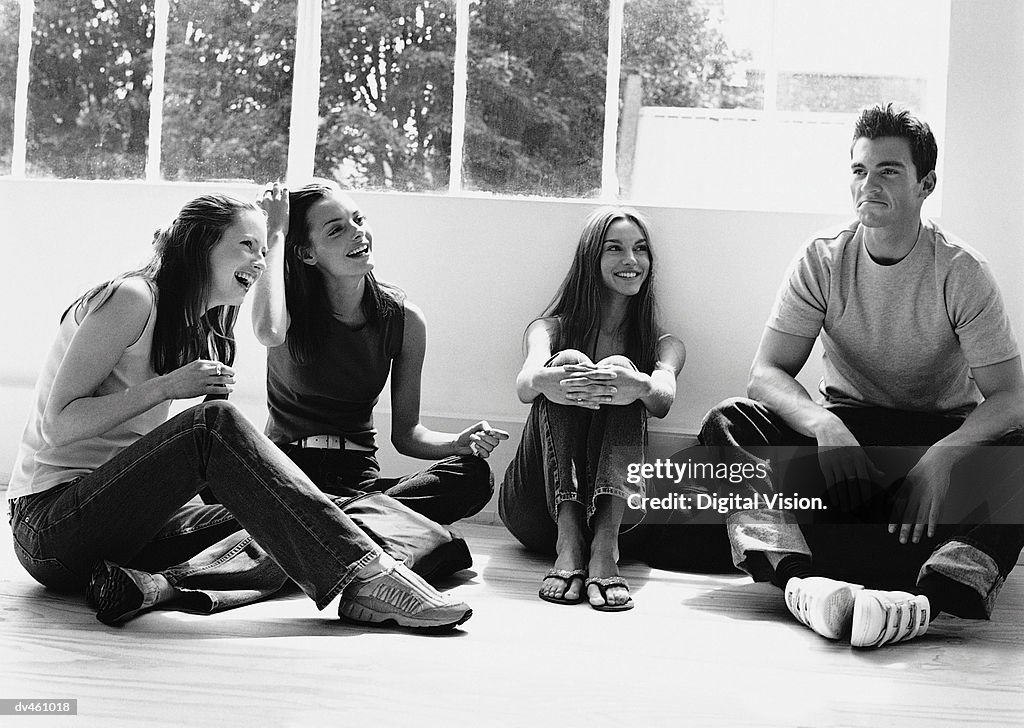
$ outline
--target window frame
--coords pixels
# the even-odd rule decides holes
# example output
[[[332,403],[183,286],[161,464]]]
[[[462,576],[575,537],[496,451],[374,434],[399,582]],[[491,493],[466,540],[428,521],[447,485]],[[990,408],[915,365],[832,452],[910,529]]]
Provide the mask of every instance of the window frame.
[[[295,54],[286,176],[290,179],[309,178],[313,174],[318,130],[321,52],[322,0],[296,0]],[[608,0],[609,14],[600,193],[596,198],[587,198],[589,202],[643,204],[643,200],[620,194],[617,164],[619,152],[618,136],[622,122],[619,100],[625,0]],[[446,194],[452,196],[556,200],[577,198],[548,197],[543,195],[514,195],[463,189],[463,171],[466,118],[470,0],[455,0],[456,25],[450,173]],[[155,23],[146,165],[142,182],[169,182],[161,177],[164,90],[170,0],[154,0]],[[35,0],[20,0],[20,18],[10,179],[26,179],[28,92],[33,23],[35,18]],[[768,120],[797,115],[792,112],[781,112],[776,108],[778,72],[773,49],[776,39],[775,21],[779,0],[770,0],[773,19],[762,109],[745,109],[748,114]],[[941,8],[948,29],[951,0],[942,0]],[[937,104],[945,105],[946,88],[944,84],[933,97]],[[202,180],[170,182],[190,185]],[[948,68],[948,32],[946,54]]]

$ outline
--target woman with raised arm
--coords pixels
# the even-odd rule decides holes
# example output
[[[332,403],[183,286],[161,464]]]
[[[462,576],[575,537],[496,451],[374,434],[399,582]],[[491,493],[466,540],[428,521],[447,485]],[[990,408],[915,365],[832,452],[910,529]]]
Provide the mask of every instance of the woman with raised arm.
[[[494,481],[485,459],[507,434],[480,421],[457,433],[436,432],[420,423],[421,375],[426,345],[426,323],[422,312],[398,288],[378,281],[374,275],[374,235],[356,201],[326,180],[289,192],[290,218],[283,247],[270,246],[267,275],[254,296],[253,320],[257,338],[268,347],[268,435],[325,493],[340,496],[363,492],[384,492],[438,523],[448,524],[479,511],[490,499]],[[380,477],[372,410],[391,373],[392,442],[399,453],[416,458],[440,461],[417,473],[400,477]]]
[[[265,195],[261,206],[220,195],[205,195],[185,204],[171,225],[156,236],[153,260],[141,269],[120,276],[89,291],[68,307],[37,383],[35,405],[25,431],[7,494],[17,558],[42,585],[61,590],[86,589],[88,601],[103,623],[123,622],[142,610],[182,596],[189,586],[187,573],[157,571],[153,565],[181,564],[243,527],[321,610],[340,594],[339,616],[360,623],[394,622],[414,628],[447,629],[466,620],[472,611],[439,593],[387,554],[228,402],[212,398],[168,419],[171,400],[227,395],[235,381],[233,324],[245,295],[265,272],[268,236],[280,239],[287,216],[287,194],[276,188]],[[223,505],[185,504],[207,487]],[[252,564],[240,558],[236,567],[250,579]],[[231,587],[231,574],[220,571],[226,589]]]
[[[570,605],[587,600],[594,609],[620,612],[633,607],[627,582],[618,574],[619,536],[628,496],[643,491],[643,480],[626,476],[629,464],[644,462],[647,416],[665,417],[675,398],[676,380],[685,360],[685,348],[678,338],[661,330],[657,320],[654,287],[655,266],[647,226],[634,210],[604,207],[591,215],[583,230],[569,271],[549,308],[526,329],[526,359],[515,383],[520,401],[533,404],[517,453],[508,468],[499,494],[499,513],[507,528],[529,549],[557,553],[553,568],[547,573],[539,590],[541,600]]]

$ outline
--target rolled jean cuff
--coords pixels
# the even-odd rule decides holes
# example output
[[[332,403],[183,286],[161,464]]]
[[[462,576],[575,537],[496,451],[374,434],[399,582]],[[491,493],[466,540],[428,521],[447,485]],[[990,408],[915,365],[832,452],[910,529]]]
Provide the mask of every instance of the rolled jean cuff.
[[[557,523],[559,506],[564,502],[573,502],[583,504],[583,502],[579,495],[578,491],[560,491],[555,493],[551,511],[552,520]]]
[[[310,594],[309,596],[313,597],[318,610],[322,610],[328,606],[333,600],[339,594],[353,581],[360,570],[379,557],[385,552],[378,548],[368,552],[358,560],[347,567],[339,580],[329,591],[322,595],[316,595]]]
[[[1005,582],[996,562],[990,555],[971,544],[956,540],[951,540],[937,548],[922,566],[918,576],[918,582],[930,574],[938,574],[964,585],[977,592],[985,611],[986,616],[990,616],[999,592]]]
[[[750,574],[755,581],[770,581],[773,571],[764,554],[769,553],[793,553],[811,556],[811,552],[795,517],[791,512],[783,510],[758,509],[738,511],[730,514],[726,520],[726,524],[734,566]]]

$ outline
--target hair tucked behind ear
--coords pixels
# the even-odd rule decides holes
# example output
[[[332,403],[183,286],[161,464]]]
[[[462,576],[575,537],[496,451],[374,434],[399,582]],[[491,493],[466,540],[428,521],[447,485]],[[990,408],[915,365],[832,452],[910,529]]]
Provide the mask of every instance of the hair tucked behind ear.
[[[301,364],[308,363],[320,347],[323,338],[322,333],[330,323],[331,311],[322,275],[317,268],[303,262],[311,250],[309,211],[320,200],[344,194],[335,184],[325,181],[310,184],[289,192],[289,225],[285,243],[285,280],[286,302],[289,314],[288,343],[290,356]],[[363,312],[369,325],[376,326],[388,317],[402,311],[402,295],[400,289],[378,281],[371,272],[367,272],[362,305]]]
[[[586,222],[580,236],[570,268],[553,300],[544,311],[543,316],[557,318],[558,325],[553,344],[555,352],[570,348],[587,351],[601,325],[601,300],[604,290],[600,272],[600,262],[608,229],[616,220],[627,220],[633,223],[647,242],[650,261],[649,272],[638,293],[630,299],[626,322],[626,353],[641,371],[651,372],[656,362],[657,339],[661,334],[656,307],[654,283],[656,265],[647,225],[638,212],[629,208],[605,207],[594,211]]]
[[[94,288],[71,305],[62,318],[73,308],[88,304],[97,294],[126,277],[136,276],[146,279],[155,289],[157,307],[152,353],[152,366],[158,374],[167,373],[199,358],[213,358],[228,364],[233,363],[235,352],[233,328],[238,312],[235,306],[220,306],[205,310],[205,304],[210,292],[210,253],[228,228],[236,222],[241,212],[248,210],[263,212],[257,204],[218,194],[200,196],[185,205],[171,224],[153,235],[154,255],[148,265]]]

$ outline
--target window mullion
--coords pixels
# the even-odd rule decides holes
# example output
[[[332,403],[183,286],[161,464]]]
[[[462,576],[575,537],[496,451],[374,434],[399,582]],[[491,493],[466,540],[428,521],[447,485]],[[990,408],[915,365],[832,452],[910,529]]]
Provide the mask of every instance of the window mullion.
[[[32,25],[34,13],[34,0],[21,0],[19,26],[18,57],[17,63],[11,172],[12,178],[24,178],[26,173],[27,135],[27,118],[30,57],[32,42]]]
[[[321,62],[321,31],[322,13],[321,0],[297,0],[296,40],[288,156],[287,177],[292,180],[299,180],[311,177],[314,172],[319,115],[319,101]]]
[[[147,181],[159,181],[161,176],[162,130],[163,118],[169,9],[170,0],[156,0],[154,5],[155,15],[154,37],[152,57],[152,82],[150,94],[150,110],[148,130],[148,141],[145,177]]]
[[[616,166],[616,159],[619,106],[619,85],[621,70],[622,40],[624,17],[624,0],[609,0],[608,41],[606,75],[605,105],[602,164],[601,199],[612,200],[618,198],[619,190]]]
[[[449,193],[460,193],[463,187],[463,165],[467,103],[468,44],[469,26],[469,0],[456,0],[456,37],[454,65],[452,124],[450,156]]]

